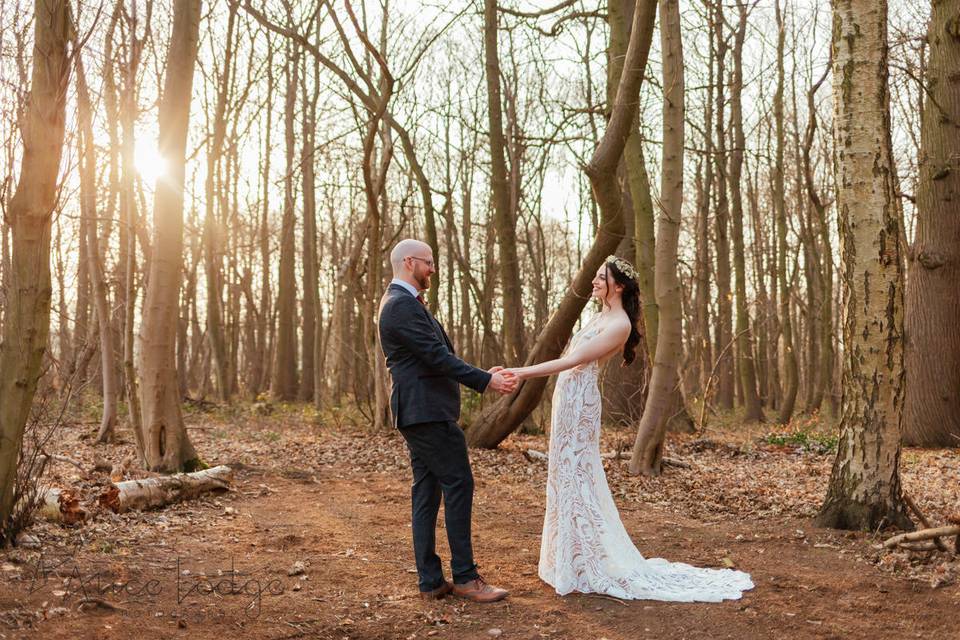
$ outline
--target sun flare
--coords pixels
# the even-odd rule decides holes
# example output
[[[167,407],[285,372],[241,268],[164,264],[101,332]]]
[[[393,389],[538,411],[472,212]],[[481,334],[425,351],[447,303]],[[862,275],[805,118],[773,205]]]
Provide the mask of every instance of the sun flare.
[[[154,142],[146,141],[141,140],[137,142],[134,154],[134,164],[137,171],[145,182],[152,185],[160,178],[164,177],[166,170],[166,161],[160,154],[156,148]]]

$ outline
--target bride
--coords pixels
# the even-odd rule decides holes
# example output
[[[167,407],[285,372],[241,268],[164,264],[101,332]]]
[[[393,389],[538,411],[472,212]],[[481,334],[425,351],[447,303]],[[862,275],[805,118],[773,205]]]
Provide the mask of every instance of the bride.
[[[634,545],[622,523],[606,479],[599,450],[601,403],[597,374],[605,361],[622,349],[626,365],[634,360],[640,336],[636,326],[641,308],[635,270],[627,261],[610,255],[592,280],[592,296],[602,302],[602,310],[591,318],[573,338],[566,352],[558,359],[531,366],[509,369],[521,379],[559,374],[553,398],[549,452],[546,507],[539,562],[539,576],[562,596],[572,592],[604,594],[619,598],[690,602],[711,602],[741,598],[742,592],[755,586],[747,573],[726,569],[707,569],[657,558],[645,558]]]

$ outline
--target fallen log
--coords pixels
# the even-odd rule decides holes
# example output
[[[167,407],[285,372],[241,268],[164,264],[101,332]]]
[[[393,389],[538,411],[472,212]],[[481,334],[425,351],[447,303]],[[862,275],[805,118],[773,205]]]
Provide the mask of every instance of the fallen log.
[[[540,461],[545,462],[549,459],[547,454],[533,449],[529,449],[524,452],[524,455],[528,461]]]
[[[190,473],[119,482],[111,484],[99,497],[99,504],[117,513],[160,507],[179,501],[193,499],[208,491],[228,490],[233,478],[233,470],[227,466],[218,466],[212,468]]]
[[[902,543],[916,542],[936,539],[940,537],[947,537],[960,535],[960,526],[954,525],[948,526],[923,529],[918,531],[896,535],[884,542],[884,547],[888,548],[892,548]]]
[[[84,521],[87,513],[81,508],[79,499],[74,492],[68,489],[48,488],[38,498],[37,515],[45,520],[69,525]]]

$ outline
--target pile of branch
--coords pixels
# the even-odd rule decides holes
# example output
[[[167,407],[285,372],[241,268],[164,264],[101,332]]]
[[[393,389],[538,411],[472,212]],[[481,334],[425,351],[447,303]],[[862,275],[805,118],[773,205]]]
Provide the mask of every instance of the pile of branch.
[[[924,528],[917,531],[895,535],[884,542],[884,547],[890,549],[898,548],[912,551],[925,552],[938,550],[945,552],[949,551],[948,546],[940,539],[954,537],[952,553],[960,553],[960,514],[955,514],[946,518],[951,525],[935,527],[926,519],[910,496],[904,495],[905,502]]]

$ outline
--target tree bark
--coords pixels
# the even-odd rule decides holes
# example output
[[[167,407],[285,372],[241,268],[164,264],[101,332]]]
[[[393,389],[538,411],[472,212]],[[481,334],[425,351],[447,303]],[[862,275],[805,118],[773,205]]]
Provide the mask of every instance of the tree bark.
[[[48,345],[52,288],[50,269],[51,218],[58,191],[57,181],[62,151],[65,123],[65,109],[70,63],[66,47],[73,34],[70,6],[65,0],[35,0],[33,64],[29,98],[22,119],[23,154],[18,182],[6,216],[12,235],[9,286],[0,351],[0,457],[0,528],[4,529],[13,508],[14,486],[23,436],[40,375],[41,364]]]
[[[844,354],[842,411],[838,453],[833,467],[826,498],[816,522],[821,526],[848,529],[872,530],[891,525],[912,529],[902,498],[898,466],[900,454],[901,419],[904,385],[902,332],[903,328],[903,276],[892,162],[887,63],[887,0],[837,0],[834,5],[833,49],[834,133],[838,175],[838,204],[841,247],[844,314]]]
[[[281,232],[277,306],[277,332],[272,392],[277,399],[286,401],[295,400],[298,392],[297,375],[297,338],[294,228],[295,224],[293,175],[295,170],[294,114],[298,84],[299,55],[297,45],[290,45],[292,53],[288,56],[285,119],[286,161],[285,192]]]
[[[505,140],[503,129],[498,51],[497,0],[484,0],[484,50],[487,87],[491,166],[491,186],[494,209],[494,223],[496,227],[499,251],[503,306],[503,330],[506,364],[514,365],[523,361],[526,350],[525,346],[520,268],[516,244],[516,219],[510,205],[510,192],[505,157]]]
[[[154,207],[154,246],[144,306],[144,315],[140,333],[140,358],[143,423],[144,459],[149,470],[171,472],[192,469],[198,461],[183,422],[176,367],[176,335],[179,306],[179,292],[183,262],[183,196],[189,114],[199,34],[201,0],[176,0],[162,97],[159,108],[159,152],[166,160],[168,169],[165,178],[156,184]]]
[[[315,345],[317,329],[317,314],[320,310],[318,284],[317,237],[315,175],[315,139],[316,107],[319,96],[320,79],[319,70],[315,68],[313,94],[307,95],[306,73],[304,73],[303,90],[302,137],[301,160],[303,198],[302,279],[303,294],[302,315],[302,347],[301,352],[302,372],[299,395],[301,400],[310,401],[314,398],[316,369],[315,364]],[[314,66],[318,67],[320,63],[314,62]]]
[[[729,186],[730,190],[736,298],[736,315],[737,367],[743,392],[745,414],[743,419],[748,422],[762,421],[764,417],[757,390],[757,379],[754,358],[754,346],[747,303],[746,274],[743,226],[742,170],[745,145],[741,97],[743,88],[743,47],[747,26],[748,10],[743,0],[738,0],[739,23],[735,35],[733,54],[734,69],[731,90],[731,119],[734,140],[730,155]]]
[[[910,445],[956,447],[960,438],[960,325],[957,321],[957,310],[960,306],[960,218],[957,207],[960,196],[960,74],[960,0],[934,1],[928,36],[930,54],[926,77],[927,98],[924,102],[917,194],[917,224],[914,244],[910,252],[906,305],[905,354],[906,388],[904,406],[904,443]]]
[[[661,209],[658,221],[655,276],[655,289],[660,318],[656,353],[650,389],[628,468],[632,474],[659,475],[670,400],[678,384],[677,370],[682,349],[682,296],[677,268],[677,257],[683,198],[684,92],[684,79],[679,0],[662,0],[659,6],[664,96],[663,113],[663,154],[661,178]]]
[[[716,141],[714,147],[714,158],[717,182],[716,183],[717,203],[715,223],[716,244],[717,319],[715,354],[719,362],[717,368],[717,403],[721,409],[733,410],[735,389],[733,351],[733,326],[729,232],[729,220],[726,129],[724,84],[726,72],[725,61],[728,47],[723,32],[725,22],[722,2],[716,2],[713,24],[716,47],[715,55],[717,62],[716,89]]]
[[[588,298],[592,279],[605,258],[615,250],[623,236],[622,202],[620,185],[617,180],[617,170],[631,126],[638,108],[639,92],[649,51],[656,14],[656,0],[641,0],[635,10],[623,73],[620,78],[614,107],[606,130],[585,170],[601,213],[601,222],[594,241],[573,281],[556,310],[538,337],[525,362],[529,365],[558,357],[566,344]],[[466,432],[470,446],[494,448],[523,423],[539,402],[546,386],[546,378],[535,378],[523,382],[517,391],[491,404]]]
[[[224,287],[222,242],[224,229],[217,217],[216,204],[218,200],[217,187],[222,190],[227,187],[218,179],[227,127],[226,110],[232,79],[234,48],[234,31],[237,8],[234,3],[229,3],[229,9],[222,71],[218,81],[217,94],[212,123],[213,128],[208,147],[206,161],[204,237],[204,267],[206,283],[206,314],[207,336],[211,354],[217,393],[221,401],[228,401],[234,392],[230,371],[230,366],[226,338],[224,331],[223,296]]]
[[[793,325],[790,312],[790,292],[788,286],[787,257],[787,222],[786,217],[784,157],[785,138],[784,127],[784,51],[785,29],[779,0],[775,0],[775,12],[777,24],[777,83],[774,99],[775,136],[774,195],[775,216],[777,224],[777,277],[779,289],[779,319],[783,344],[783,355],[785,380],[778,418],[779,423],[788,424],[792,418],[799,384],[798,367],[793,334]]]

